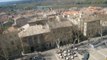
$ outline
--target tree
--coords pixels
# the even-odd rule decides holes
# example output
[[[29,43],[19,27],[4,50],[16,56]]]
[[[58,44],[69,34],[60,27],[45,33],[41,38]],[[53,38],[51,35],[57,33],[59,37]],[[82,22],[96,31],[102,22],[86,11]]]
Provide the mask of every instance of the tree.
[[[57,47],[59,50],[60,46],[60,42],[59,38],[56,42]]]
[[[81,31],[80,31],[77,26],[74,26],[72,27],[72,32],[74,36],[73,37],[74,37],[74,40],[76,44],[76,41],[77,41],[78,44],[80,42]],[[77,40],[75,41],[75,40]]]
[[[0,55],[6,59],[7,60],[8,60],[8,52],[6,48],[7,48],[6,44],[8,43],[5,41],[5,36],[2,34],[0,34],[0,38],[1,50]]]
[[[103,29],[102,24],[103,22],[101,20],[100,25],[99,30],[100,28],[99,33],[102,41],[103,37]]]
[[[7,60],[12,59],[10,57],[16,58],[14,57],[18,56],[16,57],[20,56],[20,52],[21,54],[20,50],[21,51],[19,39],[17,35],[17,34],[16,30],[15,32],[10,32],[4,31],[3,34],[0,34],[0,38],[1,50],[0,55],[2,55],[2,57],[3,57]]]
[[[64,27],[62,28],[53,29],[51,32],[44,35],[45,36],[44,39],[47,40],[48,43],[50,43],[50,42],[57,45],[54,46],[60,47],[58,46],[64,45],[71,42],[72,40],[71,41],[72,37],[72,28],[70,27],[68,28],[67,26],[66,28]]]

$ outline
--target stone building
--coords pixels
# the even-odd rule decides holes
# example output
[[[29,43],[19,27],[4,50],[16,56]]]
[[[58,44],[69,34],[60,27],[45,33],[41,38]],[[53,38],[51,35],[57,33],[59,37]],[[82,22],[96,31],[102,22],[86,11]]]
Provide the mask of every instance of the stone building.
[[[55,19],[53,20],[42,20],[30,21],[28,25],[27,23],[27,25],[22,27],[21,30],[18,35],[19,35],[20,38],[22,43],[23,51],[27,53],[28,52],[32,52],[36,50],[37,51],[42,51],[48,49],[55,48],[56,46],[56,44],[59,40],[60,45],[63,45],[67,43],[71,43],[70,42],[72,38],[72,26],[71,22],[70,22],[66,20],[62,20],[64,21]]]
[[[59,45],[63,45],[71,42],[72,40],[72,35],[73,37],[72,32],[72,25],[69,21],[57,22],[53,21],[55,22],[48,22],[49,26],[51,30],[51,32],[45,35],[45,40],[47,40],[46,43],[47,41],[51,43],[48,43],[51,45],[49,46],[55,47],[57,42],[59,41]]]
[[[92,12],[92,14],[86,14],[80,11],[71,11],[69,12],[70,11],[62,13],[66,16],[67,16],[67,18],[73,25],[78,26],[78,29],[85,35],[83,36],[88,36],[89,34],[89,33],[94,36],[100,32],[97,30],[101,30],[100,29],[101,22],[100,24],[101,19],[100,18],[99,19],[97,15]],[[87,11],[87,13],[88,13],[88,12]],[[92,33],[92,31],[93,31],[93,32]]]
[[[34,26],[29,26],[25,29],[24,29],[19,33],[19,37],[20,37],[22,42],[22,46],[24,50],[25,51],[30,52],[31,49],[35,50],[38,49],[40,48],[38,47],[42,45],[43,39],[43,35],[41,35],[49,32],[50,32],[50,30],[47,25],[32,25]],[[40,44],[41,44],[41,45],[40,45]],[[36,48],[36,49],[35,49],[35,48]]]

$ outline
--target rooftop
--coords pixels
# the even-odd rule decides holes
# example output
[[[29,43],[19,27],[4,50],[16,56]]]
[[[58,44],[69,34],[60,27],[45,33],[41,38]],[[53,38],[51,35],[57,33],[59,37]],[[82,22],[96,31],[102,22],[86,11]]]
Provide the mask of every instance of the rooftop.
[[[90,14],[97,13],[101,12],[102,8],[100,7],[94,7],[90,6],[87,8],[82,8],[80,11],[86,14]]]
[[[46,21],[47,19],[46,18],[42,18],[38,19],[39,18],[34,18],[29,21],[28,22],[30,23],[40,21]]]
[[[31,36],[34,35],[41,34],[50,32],[50,30],[47,26],[43,25],[45,26],[41,25],[33,25],[35,26],[31,26],[27,28],[27,29],[22,31],[18,34],[20,38],[21,37]]]
[[[72,23],[68,21],[62,21],[56,22],[58,21],[52,21],[54,22],[50,22],[48,23],[51,29],[61,28],[62,27],[68,27],[72,26]]]
[[[70,15],[80,14],[79,13],[79,11],[66,11],[64,12],[63,13],[63,14]]]
[[[98,17],[94,16],[85,16],[81,18],[85,21],[83,22],[90,22],[100,20]]]

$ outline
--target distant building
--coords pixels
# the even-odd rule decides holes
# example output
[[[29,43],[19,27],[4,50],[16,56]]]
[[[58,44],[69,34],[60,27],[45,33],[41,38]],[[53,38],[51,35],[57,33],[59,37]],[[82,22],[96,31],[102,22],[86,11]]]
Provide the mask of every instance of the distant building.
[[[68,12],[64,12],[65,16],[67,16],[67,19],[74,25],[78,26],[78,27],[80,31],[83,32],[84,36],[88,36],[89,35],[89,33],[94,36],[95,35],[98,34],[99,31],[96,30],[100,30],[99,26],[100,27],[100,19],[97,16],[94,15],[88,15],[81,12],[78,12],[78,11],[72,11],[70,12],[68,11]],[[93,32],[90,31],[92,30]],[[95,34],[95,33],[97,33]],[[94,33],[93,33],[94,32]]]
[[[27,18],[21,17],[23,18],[20,18],[16,20],[15,19],[14,25],[18,27],[25,26],[23,25],[27,24],[30,19],[31,18]]]

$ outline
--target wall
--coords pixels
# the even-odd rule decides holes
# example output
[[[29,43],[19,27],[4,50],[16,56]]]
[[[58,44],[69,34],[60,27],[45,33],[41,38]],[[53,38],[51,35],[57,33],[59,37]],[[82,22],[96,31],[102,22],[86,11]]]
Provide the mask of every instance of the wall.
[[[85,22],[84,28],[84,32],[86,36],[94,36],[99,33],[100,29],[100,20],[96,20],[98,21]]]
[[[71,42],[72,40],[72,28],[70,27],[65,27],[63,28],[53,29],[51,32],[38,35],[26,37],[24,38],[22,38],[23,43],[22,44],[24,45],[24,49],[26,53],[31,52],[31,48],[33,45],[34,49],[34,50],[38,51],[42,51],[47,50],[53,48],[57,47],[56,46],[56,42],[57,42],[59,38],[61,45],[64,45]]]

